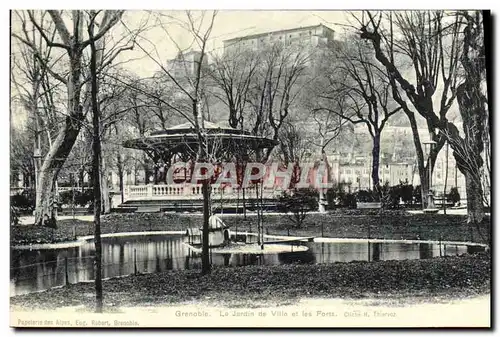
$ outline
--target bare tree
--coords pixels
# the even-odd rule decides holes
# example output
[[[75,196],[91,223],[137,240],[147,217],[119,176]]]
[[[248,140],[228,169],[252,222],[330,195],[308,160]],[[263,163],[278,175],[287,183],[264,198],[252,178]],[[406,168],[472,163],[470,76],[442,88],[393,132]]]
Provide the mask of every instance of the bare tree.
[[[305,130],[302,130],[296,126],[298,122],[297,123],[286,121],[281,128],[279,137],[280,141],[279,150],[278,154],[281,158],[281,161],[286,165],[290,164],[286,160],[297,161],[301,161],[305,156],[309,154],[309,150],[312,144],[314,144],[307,136]]]
[[[303,91],[304,86],[310,81],[309,65],[312,52],[300,46],[294,45],[285,46],[281,43],[275,43],[262,50],[260,65],[255,74],[248,98],[251,108],[250,113],[248,117],[251,131],[254,135],[268,136],[275,140],[279,140],[280,130]],[[265,162],[270,155],[272,148],[265,153],[259,154]],[[286,162],[291,162],[291,158],[285,157]]]
[[[361,38],[369,41],[375,53],[375,58],[386,70],[388,74],[393,98],[401,107],[407,116],[412,130],[422,191],[422,195],[427,195],[429,189],[428,174],[428,164],[434,165],[436,157],[446,141],[444,136],[435,131],[445,129],[450,126],[447,119],[447,115],[456,97],[458,66],[460,47],[458,23],[458,17],[447,17],[443,11],[422,11],[375,13],[368,11],[354,16],[358,23]],[[431,137],[436,143],[429,156],[429,161],[426,165],[416,119],[415,111],[425,119]],[[410,65],[410,73],[405,72],[407,63]],[[423,198],[423,208],[427,203]]]
[[[484,141],[489,139],[489,131],[484,125],[489,123],[488,102],[484,87],[486,76],[486,58],[484,38],[483,15],[480,11],[458,13],[459,17],[464,17],[463,30],[463,49],[460,59],[464,72],[464,81],[458,86],[456,95],[463,125],[464,137],[460,136],[458,128],[451,124],[448,128],[451,140],[450,144],[454,150],[454,155],[459,169],[465,175],[467,194],[468,218],[469,223],[476,224],[479,231],[478,224],[482,222],[484,215],[484,193],[481,181],[484,176],[484,160],[482,156],[485,147]],[[489,143],[485,155],[489,166]],[[460,150],[469,149],[466,156],[460,155]]]
[[[235,51],[214,57],[213,71],[211,73],[211,77],[216,87],[211,93],[227,106],[229,112],[228,119],[229,125],[234,128],[243,128],[245,111],[248,103],[248,97],[251,85],[259,65],[259,56],[255,51],[235,47]]]
[[[61,74],[51,70],[51,75],[66,85],[67,95],[67,111],[65,120],[52,143],[49,151],[43,161],[38,179],[35,215],[35,224],[50,224],[55,225],[54,202],[53,190],[59,173],[76,140],[85,117],[85,110],[82,104],[82,87],[84,83],[83,79],[85,75],[84,60],[84,51],[93,41],[89,38],[84,38],[84,12],[73,10],[70,17],[73,27],[68,26],[67,21],[63,12],[52,10],[47,12],[59,38],[54,39],[41,21],[36,18],[34,11],[27,11],[28,19],[21,18],[21,25],[25,27],[30,26],[27,30],[34,29],[46,45],[52,48],[60,49],[67,58],[68,72]],[[105,35],[119,20],[123,11],[105,11],[99,25],[99,29],[94,38],[98,43]],[[13,37],[30,47],[35,55],[40,54],[36,43],[14,32]],[[49,69],[49,63],[45,60],[42,67]]]
[[[460,143],[469,143],[474,149],[475,156],[471,159],[477,162],[477,166],[482,167],[483,137],[487,100],[483,92],[483,86],[485,75],[483,21],[481,12],[464,12],[446,13],[442,11],[397,13],[394,18],[388,17],[389,30],[382,28],[382,14],[366,13],[367,20],[360,19],[361,38],[370,41],[379,63],[386,68],[390,76],[394,99],[400,104],[409,117],[413,114],[399,92],[404,93],[415,110],[426,120],[429,131],[437,145],[430,155],[431,162],[435,163],[435,157],[448,138],[454,138],[450,143],[459,169],[466,177],[468,205],[468,222],[477,223],[482,221],[484,214],[480,186],[473,182],[481,180],[472,176],[480,173],[468,171],[465,161],[458,155]],[[470,125],[475,124],[480,132],[461,137],[458,127],[448,119],[447,114],[456,97],[463,123],[464,132],[470,129]],[[411,60],[415,78],[414,85],[403,73],[396,63],[394,57],[395,52],[399,52]],[[425,171],[422,151],[417,148],[421,179],[425,182]],[[434,102],[438,87],[441,89],[441,95],[436,108]],[[459,84],[460,72],[463,72],[463,81]],[[417,140],[414,133],[415,143],[417,147]]]
[[[381,134],[389,118],[401,110],[390,97],[390,84],[384,69],[378,68],[372,61],[372,53],[359,41],[354,40],[353,45],[345,45],[343,49],[337,52],[336,60],[331,71],[327,75],[330,83],[325,92],[319,94],[320,100],[318,110],[325,110],[353,124],[365,125],[372,140],[372,170],[371,175],[374,191],[380,192],[380,180],[379,175],[380,153]],[[327,103],[322,105],[322,100]]]
[[[217,14],[217,10],[208,15],[204,11],[197,15],[193,12],[186,11],[183,19],[175,15],[170,15],[162,12],[157,15],[157,24],[170,42],[174,45],[178,52],[177,58],[172,61],[176,66],[177,70],[184,68],[183,71],[176,72],[158,57],[158,52],[155,45],[143,36],[143,42],[138,43],[138,47],[152,60],[156,63],[162,73],[171,83],[175,90],[175,100],[167,100],[141,88],[136,88],[138,92],[150,98],[155,98],[174,113],[180,115],[191,124],[196,133],[198,142],[196,160],[203,163],[209,159],[209,146],[204,129],[204,118],[202,108],[204,104],[206,95],[205,84],[207,77],[205,65],[207,61],[207,46]],[[208,235],[210,210],[210,181],[206,179],[202,182],[203,202],[203,225],[202,248],[202,274],[208,274],[211,269],[209,255],[209,239]],[[173,39],[167,27],[167,23],[176,24],[186,32],[193,41],[188,48],[196,47],[199,56],[191,60],[187,59],[188,50],[181,47],[180,42]],[[148,42],[153,51],[146,49]]]
[[[29,29],[25,12],[14,11],[13,16],[16,23],[15,42],[15,50],[12,54],[12,62],[11,81],[13,89],[11,100],[18,100],[28,114],[28,121],[26,126],[33,142],[33,148],[30,152],[37,158],[34,162],[34,184],[35,190],[37,177],[41,166],[40,159],[41,155],[47,152],[52,142],[52,134],[56,131],[61,120],[55,113],[56,109],[53,98],[58,96],[60,89],[60,83],[52,75],[55,68],[60,66],[60,59],[51,46],[45,43],[43,39],[38,37],[35,29]],[[49,32],[49,39],[54,41],[56,32],[54,26],[51,22],[44,22],[44,18],[48,17],[47,12],[37,13],[44,27]],[[23,38],[22,42],[17,38]]]
[[[34,152],[31,133],[25,130],[11,129],[11,143],[16,145],[10,147],[10,170],[11,174],[22,174],[24,178],[23,187],[31,187],[34,179],[35,165],[33,154]]]
[[[102,249],[100,224],[101,204],[101,180],[100,176],[101,154],[101,141],[100,137],[101,133],[100,111],[98,99],[98,81],[97,58],[97,50],[94,38],[94,32],[95,20],[97,16],[98,12],[90,11],[90,21],[88,25],[88,31],[91,49],[90,60],[91,99],[93,132],[92,143],[93,156],[92,157],[92,166],[94,182],[94,219],[95,233],[94,238],[96,254],[96,273],[95,277],[96,299],[96,312],[102,312],[103,301],[102,282]]]

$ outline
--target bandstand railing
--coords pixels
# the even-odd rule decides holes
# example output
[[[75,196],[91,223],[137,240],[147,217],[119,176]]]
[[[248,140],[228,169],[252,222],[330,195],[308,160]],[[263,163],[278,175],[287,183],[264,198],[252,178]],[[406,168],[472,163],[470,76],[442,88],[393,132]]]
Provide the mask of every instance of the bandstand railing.
[[[181,199],[196,200],[202,200],[202,184],[179,184],[173,185],[161,184],[157,185],[151,184],[146,185],[129,185],[125,186],[125,190],[124,197],[125,201],[132,200],[177,200]],[[216,185],[212,185],[211,195],[212,199],[233,199],[242,198],[243,192],[243,188],[234,188],[230,186],[223,187]],[[273,188],[265,188],[262,193],[263,199],[274,198],[278,198],[282,192]],[[257,198],[256,186],[245,188],[245,198],[250,199]]]

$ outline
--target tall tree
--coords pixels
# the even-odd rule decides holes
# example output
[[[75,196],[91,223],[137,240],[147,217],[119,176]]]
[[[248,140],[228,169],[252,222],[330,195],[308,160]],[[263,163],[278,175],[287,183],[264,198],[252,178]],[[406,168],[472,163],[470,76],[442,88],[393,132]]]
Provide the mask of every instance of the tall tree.
[[[448,138],[453,149],[458,168],[464,174],[466,182],[468,217],[468,221],[473,224],[479,229],[478,224],[483,220],[484,212],[483,184],[484,178],[489,179],[484,173],[484,165],[483,152],[485,148],[485,140],[488,140],[489,127],[488,100],[486,93],[486,58],[484,38],[484,24],[483,13],[478,11],[472,12],[463,11],[456,14],[465,19],[460,27],[463,32],[463,38],[462,53],[460,57],[460,62],[464,71],[462,83],[458,86],[456,94],[462,121],[463,137],[461,136],[458,128],[452,124],[447,126],[443,131]],[[489,163],[489,152],[485,153],[487,163]],[[486,141],[486,146],[490,145]]]
[[[279,140],[281,127],[285,124],[288,116],[297,105],[303,89],[312,76],[309,66],[313,52],[299,45],[285,45],[279,41],[265,46],[261,52],[260,64],[255,74],[248,98],[251,107],[249,117],[250,130],[254,135],[267,136],[275,140]],[[271,154],[272,148],[261,154],[257,160],[267,161]],[[285,154],[285,162],[294,161]]]
[[[170,62],[173,67],[158,58],[158,51],[153,43],[142,35],[143,42],[136,45],[160,68],[160,72],[168,79],[175,90],[173,93],[175,100],[166,100],[153,92],[149,92],[143,88],[130,86],[149,98],[155,98],[174,113],[179,115],[192,125],[197,137],[197,151],[195,155],[198,162],[208,162],[210,155],[209,147],[204,128],[204,119],[203,108],[206,94],[205,85],[207,78],[207,45],[211,35],[217,12],[215,11],[208,15],[204,10],[198,14],[187,10],[182,16],[179,12],[173,15],[162,12],[157,14],[157,24],[166,38],[174,45],[178,52],[176,59]],[[204,179],[202,183],[203,205],[202,265],[202,274],[210,274],[209,238],[208,233],[209,229],[210,201],[211,188],[209,179]],[[190,37],[192,41],[191,47],[195,46],[198,51],[193,59],[188,59],[192,54],[180,45],[181,41],[177,41],[173,38],[166,26],[169,23],[174,23],[184,30]],[[145,47],[148,43],[153,49],[153,53]]]
[[[363,45],[362,41],[354,39],[351,45],[346,45],[335,53],[335,61],[330,72],[326,74],[330,82],[325,92],[319,94],[320,99],[318,110],[324,110],[354,124],[365,125],[372,140],[372,168],[371,172],[372,184],[375,191],[380,192],[380,180],[379,175],[381,134],[390,117],[402,109],[392,99],[390,85],[386,72],[373,63],[373,56],[370,50]],[[322,104],[325,100],[327,104]]]
[[[212,94],[227,106],[228,110],[228,121],[230,126],[234,128],[243,128],[246,108],[248,104],[248,97],[251,85],[259,65],[259,55],[254,51],[243,48],[235,48],[231,53],[227,52],[220,56],[215,55],[214,60],[213,70],[210,75],[216,87],[212,90]]]
[[[443,11],[417,11],[374,13],[367,11],[355,16],[357,20],[361,39],[369,41],[375,53],[375,57],[381,66],[385,68],[388,74],[393,98],[401,107],[407,116],[412,129],[422,191],[422,195],[427,195],[429,190],[428,172],[430,164],[432,172],[438,154],[447,140],[444,134],[436,131],[446,129],[449,124],[447,115],[456,97],[458,65],[460,51],[459,30],[457,24],[458,17],[447,17]],[[425,119],[430,137],[436,144],[426,159],[418,131],[417,121],[415,112]],[[423,207],[426,207],[426,201],[423,197]],[[411,64],[408,72],[406,65]]]
[[[481,190],[479,172],[473,173],[467,168],[466,161],[459,156],[460,148],[467,144],[474,148],[475,157],[468,159],[475,161],[475,166],[482,167],[481,154],[483,150],[482,140],[487,101],[483,91],[483,85],[485,76],[483,23],[481,12],[460,12],[448,13],[441,11],[397,12],[393,21],[392,14],[384,20],[382,15],[365,12],[366,17],[359,20],[361,38],[370,41],[380,64],[386,68],[390,76],[394,99],[400,104],[409,117],[413,115],[410,108],[400,93],[402,92],[413,107],[426,121],[429,130],[437,144],[430,156],[431,163],[435,163],[435,158],[446,140],[450,141],[459,170],[465,175],[468,203],[468,222],[472,224],[482,221],[484,214],[482,199],[477,192]],[[411,60],[415,80],[411,81],[403,72],[396,62],[394,56],[397,51]],[[448,118],[447,114],[456,98],[462,118],[464,137],[460,137],[460,129]],[[422,151],[417,148],[421,181],[426,182]],[[442,92],[439,100],[434,99],[438,89]],[[388,24],[389,29],[383,29],[383,21]],[[465,73],[461,82],[460,72]]]
[[[30,29],[34,29],[47,46],[60,49],[67,58],[68,72],[63,74],[54,72],[50,74],[66,85],[67,95],[67,110],[66,117],[51,145],[50,149],[44,158],[40,170],[37,187],[35,217],[35,224],[49,224],[55,226],[54,199],[53,191],[58,175],[76,140],[85,118],[85,114],[88,105],[84,106],[82,100],[82,87],[85,83],[83,79],[86,73],[84,66],[84,51],[92,41],[88,38],[84,38],[84,28],[85,15],[83,11],[73,10],[68,21],[61,11],[52,10],[47,11],[59,37],[57,40],[52,39],[49,32],[44,27],[43,23],[36,19],[34,11],[27,11],[28,19],[22,20],[21,25],[25,27],[30,24]],[[105,11],[99,24],[99,29],[93,39],[98,43],[119,20],[124,11]],[[34,54],[40,53],[36,44],[19,34],[12,32],[14,37],[31,48]],[[45,60],[42,66],[48,69],[49,65]]]
[[[96,299],[96,312],[101,313],[103,305],[102,276],[102,249],[100,224],[101,204],[101,180],[100,176],[101,156],[101,131],[100,112],[98,98],[98,81],[97,58],[97,53],[96,44],[94,38],[94,30],[95,20],[98,13],[90,11],[90,21],[88,25],[88,31],[91,49],[90,58],[91,101],[93,134],[92,139],[92,160],[94,203],[94,223],[95,229],[94,240],[96,255],[96,272],[95,277]]]

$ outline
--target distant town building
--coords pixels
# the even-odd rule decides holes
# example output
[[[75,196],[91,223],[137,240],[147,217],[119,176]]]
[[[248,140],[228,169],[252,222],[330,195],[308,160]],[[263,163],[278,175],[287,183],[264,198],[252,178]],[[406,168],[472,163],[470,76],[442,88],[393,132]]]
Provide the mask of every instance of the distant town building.
[[[194,79],[196,75],[201,64],[202,67],[208,67],[208,59],[206,56],[202,58],[202,53],[199,51],[187,51],[189,52],[180,53],[173,59],[167,61],[167,66],[172,75],[176,80],[189,78]]]
[[[275,43],[282,43],[286,46],[294,44],[306,47],[310,47],[327,46],[333,44],[336,31],[322,24],[320,24],[311,26],[280,30],[243,36],[230,39],[223,41],[224,49],[224,53],[229,53],[243,49],[249,49],[257,51]]]
[[[331,168],[331,176],[334,182],[348,184],[352,192],[362,190],[373,189],[373,185],[371,176],[372,168],[372,160],[370,156],[354,156],[351,154],[334,154],[327,157],[328,162]],[[387,183],[391,186],[399,184],[401,182],[407,182],[411,184],[414,171],[414,164],[407,162],[392,162],[385,158],[381,158],[379,169],[379,177],[381,185]]]

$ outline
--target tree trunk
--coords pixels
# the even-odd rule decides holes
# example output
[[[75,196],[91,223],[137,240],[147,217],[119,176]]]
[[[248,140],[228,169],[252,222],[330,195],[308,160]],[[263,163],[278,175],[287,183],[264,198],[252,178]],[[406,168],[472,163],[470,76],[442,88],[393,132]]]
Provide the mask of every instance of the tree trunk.
[[[96,270],[95,275],[96,301],[96,312],[101,313],[103,304],[102,281],[102,249],[100,225],[101,203],[101,197],[99,173],[100,140],[99,137],[99,119],[98,112],[94,110],[94,118],[93,116],[94,130],[95,134],[93,138],[93,159],[92,163],[93,165],[94,183],[93,187],[94,197],[94,234]]]
[[[124,202],[124,174],[123,169],[120,164],[118,170],[119,186],[121,201],[122,205]]]
[[[85,191],[84,190],[84,177],[85,171],[82,167],[82,169],[80,169],[78,176],[78,182],[80,189],[81,192]]]
[[[419,171],[420,184],[421,192],[421,197],[422,209],[426,209],[428,204],[428,202],[427,198],[429,190],[428,181],[428,175],[427,170],[424,169],[423,171]]]
[[[92,145],[93,151],[92,166],[93,176],[94,212],[94,228],[95,260],[96,264],[95,277],[96,301],[96,307],[95,311],[102,314],[103,300],[102,277],[102,249],[100,223],[101,207],[101,158],[100,127],[100,115],[97,94],[98,96],[97,79],[96,48],[94,40],[91,44],[91,58],[90,62],[91,84],[91,103],[93,115],[93,140]],[[93,40],[93,23],[89,27],[89,37]]]
[[[468,223],[481,223],[484,217],[484,212],[482,187],[480,182],[480,178],[479,174],[469,173],[471,172],[466,172],[465,177],[466,186],[467,194],[467,205]]]
[[[421,198],[422,209],[425,209],[427,206],[427,198],[429,186],[428,185],[428,172],[424,163],[424,151],[423,151],[417,124],[415,117],[412,111],[405,109],[405,113],[409,120],[412,131],[414,145],[416,153],[417,159],[417,166],[420,180]]]
[[[100,177],[101,181],[100,183],[101,191],[102,213],[105,214],[109,214],[111,210],[111,208],[109,196],[109,192],[107,175],[105,163],[101,155],[100,157]]]
[[[379,177],[380,155],[380,134],[378,131],[372,138],[373,145],[372,150],[372,169],[371,176],[373,184],[374,190],[378,193],[376,194],[380,193],[380,181]]]
[[[81,120],[72,120],[72,118],[68,117],[65,124],[50,149],[43,162],[41,169],[39,170],[36,195],[35,221],[35,225],[47,225],[55,227],[56,223],[54,204],[54,187],[59,173],[64,163],[64,159],[68,156],[76,140],[79,130],[81,124]]]
[[[49,196],[53,194],[53,191],[57,177],[76,140],[79,133],[84,116],[82,112],[82,107],[80,103],[81,83],[81,63],[82,51],[76,47],[70,55],[70,73],[67,84],[68,103],[68,115],[63,125],[44,160],[40,170],[37,185],[35,217],[35,224],[40,225],[44,223],[44,219],[50,219],[50,224],[55,226],[54,204]]]
[[[209,209],[210,189],[209,182],[205,180],[202,184],[203,204],[203,220],[202,243],[202,275],[209,274],[211,269],[210,263],[209,242]]]
[[[53,202],[54,200],[54,189],[55,181],[57,174],[55,169],[50,170],[46,169],[41,169],[38,177],[39,183],[37,184],[36,195],[35,221],[35,225],[42,225],[55,228],[56,226],[56,222],[55,211]]]
[[[460,137],[457,130],[452,129],[451,136],[453,140],[451,143],[459,170],[465,175],[467,199],[468,223],[475,224],[481,236],[479,225],[484,218],[483,191],[481,181],[481,174],[484,162],[481,155],[484,150],[484,143],[483,134],[485,130],[484,124],[489,122],[487,118],[488,101],[482,89],[483,78],[486,74],[485,51],[482,15],[479,11],[474,14],[466,17],[467,24],[464,29],[463,53],[460,60],[465,72],[465,81],[460,84],[457,89],[457,100],[463,123],[464,139]]]
[[[246,212],[246,203],[245,190],[247,189],[243,188],[242,189],[242,205],[243,209],[244,219],[245,220],[247,219]]]
[[[448,170],[448,164],[449,148],[448,141],[446,144],[446,149],[445,154],[446,152],[445,165],[445,171],[444,184],[442,201],[443,213],[446,214],[447,207],[446,206],[447,199],[446,194],[447,196],[446,190],[447,190]]]
[[[149,171],[149,166],[147,162],[145,161],[144,160],[142,167],[143,165],[144,175],[144,183],[145,185],[149,184],[149,179],[148,175]]]

